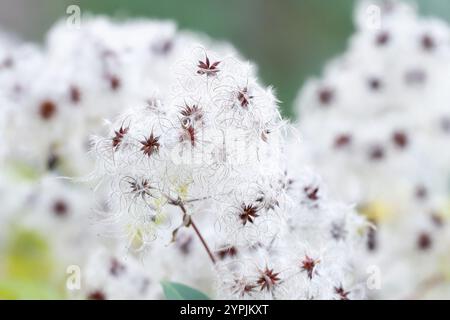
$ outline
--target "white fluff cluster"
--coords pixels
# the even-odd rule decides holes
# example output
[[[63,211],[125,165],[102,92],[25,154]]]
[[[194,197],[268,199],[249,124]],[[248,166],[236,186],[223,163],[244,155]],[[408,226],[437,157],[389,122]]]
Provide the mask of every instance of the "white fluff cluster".
[[[450,98],[447,82],[450,72],[450,27],[439,19],[419,17],[411,6],[395,1],[361,1],[356,11],[356,32],[351,38],[346,52],[327,65],[321,78],[308,81],[300,93],[297,103],[299,114],[298,128],[302,131],[310,156],[309,160],[321,173],[334,195],[358,205],[360,210],[375,226],[368,232],[366,265],[377,265],[381,271],[381,291],[372,291],[372,297],[396,298],[423,297],[436,295],[449,279],[448,270],[450,259],[448,248],[450,233],[448,229],[449,208],[450,148]],[[374,28],[373,15],[380,8],[380,25]]]
[[[66,267],[71,264],[80,266],[82,274],[82,290],[69,293],[69,297],[96,299],[163,299],[160,280],[177,281],[205,291],[213,297],[248,299],[357,299],[365,296],[360,279],[353,276],[353,261],[364,223],[351,209],[329,199],[319,178],[304,168],[296,146],[286,156],[285,149],[286,125],[280,116],[273,90],[259,85],[253,65],[244,62],[232,47],[193,34],[177,31],[173,23],[141,20],[118,23],[100,17],[84,19],[80,29],[73,29],[61,22],[51,28],[44,47],[0,39],[1,150],[0,197],[4,208],[0,215],[2,244],[0,264],[11,260],[8,242],[17,228],[39,233],[51,252],[51,272],[64,279]],[[63,178],[83,176],[92,171],[99,182],[94,191],[86,184]]]
[[[168,70],[172,63],[180,58],[187,45],[193,46],[201,42],[210,43],[200,37],[177,31],[174,23],[154,21],[135,21],[116,23],[106,18],[98,17],[84,20],[81,28],[71,28],[62,20],[49,31],[44,49],[34,45],[22,44],[13,47],[1,56],[8,67],[1,73],[0,80],[6,84],[2,88],[3,108],[10,111],[5,122],[5,138],[10,142],[9,155],[15,159],[25,159],[40,171],[45,171],[52,159],[58,158],[65,174],[73,176],[91,170],[90,161],[84,160],[89,149],[89,134],[101,132],[104,119],[113,117],[128,104],[133,105],[152,104],[161,88],[165,88],[172,78]],[[218,45],[221,50],[231,50],[226,46]],[[18,138],[32,143],[17,143]]]
[[[289,198],[285,219],[267,245],[257,244],[245,247],[227,246],[220,251],[223,261],[219,266],[220,288],[221,298],[246,299],[334,299],[338,300],[361,299],[365,297],[364,279],[355,273],[355,260],[358,256],[365,220],[357,216],[351,208],[330,199],[320,178],[305,168],[281,178],[280,182]],[[295,153],[290,153],[293,161],[291,169],[298,165],[299,158]]]
[[[110,134],[105,138],[96,139],[94,150],[98,158],[98,175],[105,180],[111,180],[112,200],[119,208],[119,219],[123,221],[124,232],[138,249],[152,241],[156,230],[173,220],[182,221],[184,210],[194,213],[205,210],[220,216],[221,226],[239,242],[258,235],[269,220],[277,221],[279,215],[269,210],[246,228],[242,227],[247,220],[239,215],[239,211],[253,202],[257,197],[262,197],[261,207],[268,208],[273,206],[271,194],[264,197],[271,181],[279,174],[278,157],[280,150],[279,138],[281,122],[271,90],[262,89],[256,82],[249,67],[238,62],[231,55],[220,59],[212,53],[194,49],[193,53],[171,71],[179,75],[162,99],[157,99],[154,104],[130,109],[110,125]],[[165,209],[182,205],[186,207],[173,215]],[[215,204],[211,208],[201,209],[206,203]]]
[[[207,252],[215,262],[214,268],[218,289],[215,295],[224,298],[251,299],[338,299],[362,298],[364,294],[359,279],[352,277],[353,257],[364,221],[356,216],[350,208],[331,202],[324,193],[323,186],[315,175],[298,169],[299,159],[288,169],[284,153],[285,125],[279,115],[276,101],[271,89],[259,85],[251,65],[242,62],[234,55],[218,53],[200,48],[190,48],[185,56],[173,66],[174,81],[152,104],[131,108],[109,125],[109,135],[95,138],[93,151],[97,158],[97,176],[111,189],[109,211],[105,213],[105,221],[111,231],[124,239],[128,250],[146,252],[145,258],[154,261],[163,255],[154,255],[161,241],[166,244],[173,242],[184,249],[186,256],[202,253],[203,269],[208,262]],[[203,248],[199,243],[191,252],[189,245],[198,229],[209,248]],[[172,270],[175,275],[186,276],[191,266],[184,264],[183,270]],[[190,231],[189,236],[178,238],[181,230]]]
[[[64,280],[66,267],[71,264],[80,265],[83,273],[85,268],[91,269],[88,259],[105,242],[116,252],[114,241],[101,239],[97,234],[103,230],[96,227],[92,218],[95,208],[107,206],[106,199],[101,191],[93,197],[92,188],[80,182],[64,179],[68,177],[80,177],[91,171],[95,164],[87,154],[90,147],[90,135],[104,131],[104,119],[113,117],[128,104],[152,104],[160,87],[164,88],[171,77],[167,70],[179,57],[187,46],[197,46],[200,41],[209,45],[210,41],[200,36],[178,31],[173,23],[154,21],[134,21],[117,23],[103,17],[84,19],[81,29],[70,28],[63,22],[57,23],[50,31],[44,46],[20,42],[7,36],[0,36],[0,131],[2,135],[2,143],[0,147],[1,163],[0,198],[3,204],[0,215],[1,237],[1,270],[7,270],[9,261],[15,261],[14,252],[10,250],[16,233],[31,231],[50,248],[52,266],[47,268],[60,280]],[[155,273],[162,278],[153,279],[152,285],[158,292],[144,297],[161,297],[159,280],[168,275]],[[108,292],[107,298],[124,297],[117,292]],[[214,44],[220,50],[228,51],[228,45]],[[128,261],[138,261],[135,257],[129,256]],[[20,263],[32,265],[27,259]]]

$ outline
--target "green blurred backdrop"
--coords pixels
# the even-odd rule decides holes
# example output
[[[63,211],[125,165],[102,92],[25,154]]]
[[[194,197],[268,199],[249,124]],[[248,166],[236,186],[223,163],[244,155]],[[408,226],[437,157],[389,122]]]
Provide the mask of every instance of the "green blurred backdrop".
[[[127,0],[0,0],[0,25],[24,38],[32,40],[42,40],[45,32],[57,18],[64,16],[67,6],[71,4],[79,5],[83,13],[107,14],[118,18],[131,17],[147,17],[176,20],[180,27],[203,32],[213,37],[232,42],[244,55],[258,64],[261,77],[266,84],[271,84],[276,88],[285,116],[293,116],[291,105],[299,88],[308,76],[318,74],[326,61],[346,48],[347,37],[352,33],[352,17],[354,0]],[[450,0],[420,0],[416,2],[423,13],[436,15],[450,20]]]

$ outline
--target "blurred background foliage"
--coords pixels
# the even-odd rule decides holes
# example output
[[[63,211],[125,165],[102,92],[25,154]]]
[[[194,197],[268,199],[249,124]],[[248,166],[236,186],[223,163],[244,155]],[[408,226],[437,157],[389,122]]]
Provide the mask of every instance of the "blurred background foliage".
[[[10,237],[4,245],[5,253],[1,256],[0,267],[0,300],[7,299],[60,299],[64,298],[64,275],[57,272],[56,263],[52,256],[51,249],[43,236],[33,231],[19,227],[11,226]]]
[[[345,49],[348,37],[353,30],[352,21],[353,5],[356,0],[127,0],[0,0],[0,26],[16,33],[23,38],[33,40],[42,40],[46,31],[56,19],[65,15],[66,7],[71,4],[79,5],[83,14],[87,13],[104,14],[118,18],[145,17],[176,20],[180,27],[202,32],[215,38],[229,41],[239,48],[244,55],[258,64],[261,77],[266,84],[271,84],[276,88],[285,116],[292,116],[292,102],[299,88],[308,76],[318,74],[326,61]],[[450,19],[450,0],[415,0],[421,12]]]

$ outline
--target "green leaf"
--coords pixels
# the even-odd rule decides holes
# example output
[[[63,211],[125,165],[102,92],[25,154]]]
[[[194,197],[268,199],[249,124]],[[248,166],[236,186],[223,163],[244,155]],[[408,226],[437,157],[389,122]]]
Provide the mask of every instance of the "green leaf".
[[[198,290],[182,284],[174,282],[163,281],[161,282],[166,299],[171,300],[211,300],[208,296],[202,292]]]

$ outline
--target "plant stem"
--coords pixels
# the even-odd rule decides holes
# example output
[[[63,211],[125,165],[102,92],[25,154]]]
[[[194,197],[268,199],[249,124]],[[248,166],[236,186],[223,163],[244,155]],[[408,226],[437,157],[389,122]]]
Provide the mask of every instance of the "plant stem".
[[[188,214],[186,208],[181,200],[179,199],[176,200],[168,197],[170,205],[171,204],[179,207],[183,213],[183,221],[185,217],[189,217],[189,219],[186,223],[186,226],[192,226],[192,227],[200,240],[208,255],[213,264],[217,263],[216,262],[216,259],[214,255],[210,249],[201,233],[189,214],[188,216]]]
[[[209,248],[206,242],[200,232],[196,225],[192,220],[192,217],[191,220],[191,224],[195,232],[199,238],[202,244],[206,250],[213,264],[217,263],[215,257]]]

